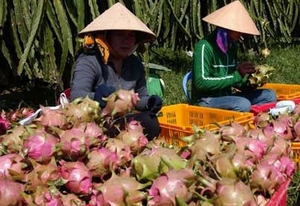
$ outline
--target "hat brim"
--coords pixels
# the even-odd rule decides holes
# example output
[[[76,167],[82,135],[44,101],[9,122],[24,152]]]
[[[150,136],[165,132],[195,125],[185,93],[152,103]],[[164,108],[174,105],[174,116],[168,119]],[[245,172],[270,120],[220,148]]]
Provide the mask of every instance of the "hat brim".
[[[260,35],[260,33],[252,19],[247,11],[240,1],[234,1],[204,17],[203,20],[209,23],[217,26],[220,27],[239,32],[247,34],[256,35]]]
[[[79,37],[83,37],[85,34],[93,32],[113,30],[128,30],[137,31],[141,33],[140,43],[152,42],[156,40],[156,35],[138,18],[124,6],[120,3],[118,2],[111,7],[100,15],[88,25],[81,31],[80,31],[78,35]]]

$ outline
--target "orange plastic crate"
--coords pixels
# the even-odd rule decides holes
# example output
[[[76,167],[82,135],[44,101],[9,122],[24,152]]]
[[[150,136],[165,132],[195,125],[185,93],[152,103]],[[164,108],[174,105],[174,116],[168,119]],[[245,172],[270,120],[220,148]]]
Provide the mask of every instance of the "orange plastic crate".
[[[265,88],[272,89],[276,92],[278,101],[282,100],[286,100],[298,98],[300,97],[300,85],[288,84],[281,84],[271,83],[267,83],[261,88]]]
[[[250,123],[253,119],[253,114],[249,112],[241,112],[226,110],[211,108],[197,106],[193,106],[186,104],[174,104],[176,105],[164,106],[160,112],[158,118],[161,128],[161,132],[160,136],[164,138],[168,143],[181,146],[185,144],[178,138],[193,134],[194,130],[193,128],[193,124],[202,129],[214,130],[218,128],[217,124],[218,125],[225,125],[229,123],[233,120],[241,124]]]

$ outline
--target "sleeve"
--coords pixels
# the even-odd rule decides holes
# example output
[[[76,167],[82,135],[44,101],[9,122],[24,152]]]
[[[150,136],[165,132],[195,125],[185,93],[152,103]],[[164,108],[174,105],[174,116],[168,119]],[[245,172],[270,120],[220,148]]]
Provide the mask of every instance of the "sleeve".
[[[79,56],[75,63],[72,81],[71,84],[71,95],[70,97],[71,101],[79,97],[85,97],[87,96],[92,99],[94,98],[94,90],[95,84],[98,80],[101,75],[99,72],[101,71],[101,67],[96,58],[95,55],[83,55]]]
[[[235,71],[230,74],[218,75],[214,75],[213,62],[215,55],[213,50],[211,46],[204,40],[202,40],[196,45],[194,53],[194,58],[193,75],[194,85],[197,90],[202,91],[211,91],[220,90],[224,89],[229,88],[238,83],[244,81],[238,72],[239,71]]]
[[[144,67],[142,63],[141,63],[139,64],[138,65],[138,69],[140,72],[139,79],[138,77],[136,85],[135,90],[139,95],[140,101],[139,100],[136,106],[136,109],[140,111],[146,110],[147,105],[150,97],[146,86],[146,76]]]

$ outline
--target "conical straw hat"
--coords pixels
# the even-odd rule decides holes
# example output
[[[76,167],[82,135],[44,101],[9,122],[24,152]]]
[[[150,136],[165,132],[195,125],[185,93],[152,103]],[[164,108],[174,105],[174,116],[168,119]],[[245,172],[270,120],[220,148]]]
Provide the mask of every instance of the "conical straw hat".
[[[143,33],[141,40],[142,43],[154,41],[156,37],[154,33],[138,18],[124,6],[120,3],[118,2],[111,7],[100,15],[95,19],[81,31],[77,34],[81,37],[82,37],[87,33],[98,31],[117,30],[131,30],[138,31]]]
[[[261,35],[257,28],[255,24],[251,18],[249,14],[245,8],[241,3],[239,0],[232,2],[221,8],[215,11],[203,18],[203,20],[211,24],[224,28],[231,30],[236,31],[247,34],[257,35]]]

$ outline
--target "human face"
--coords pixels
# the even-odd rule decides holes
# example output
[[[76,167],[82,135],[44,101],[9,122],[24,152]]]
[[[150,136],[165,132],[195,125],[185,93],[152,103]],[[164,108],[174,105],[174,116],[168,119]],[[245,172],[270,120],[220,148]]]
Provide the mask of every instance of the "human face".
[[[228,30],[228,35],[229,39],[233,42],[235,42],[239,41],[240,37],[241,39],[242,33],[236,31]]]
[[[120,30],[116,30],[112,31],[109,31],[108,34],[107,38],[110,45],[113,50],[113,54],[116,58],[117,57],[124,59],[128,57],[133,51],[136,43],[136,34],[134,31]]]

